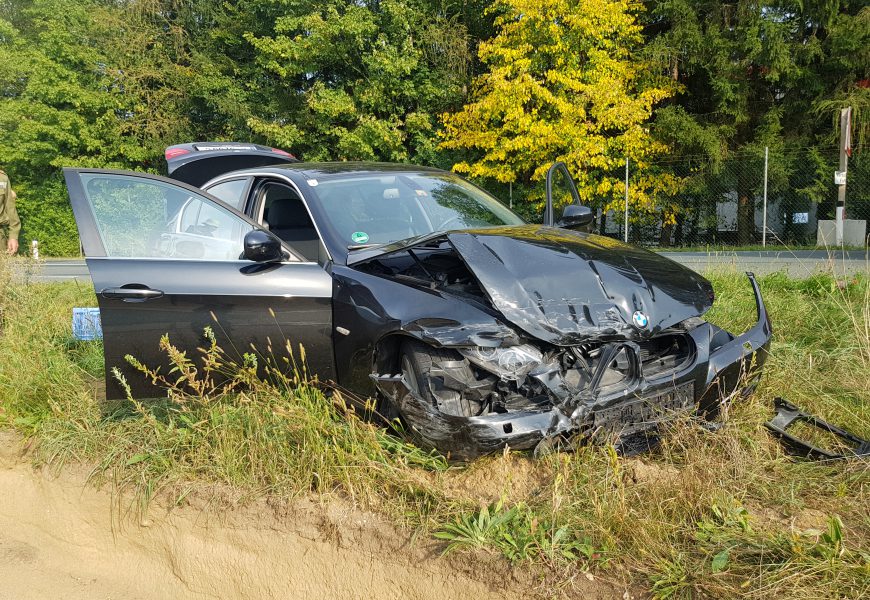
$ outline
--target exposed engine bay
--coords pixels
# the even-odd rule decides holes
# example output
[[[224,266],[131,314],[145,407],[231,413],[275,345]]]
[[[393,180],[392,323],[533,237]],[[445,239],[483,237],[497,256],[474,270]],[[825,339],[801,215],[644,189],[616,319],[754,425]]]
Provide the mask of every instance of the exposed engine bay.
[[[444,240],[434,240],[428,243],[367,262],[360,269],[375,274],[391,278],[403,282],[449,293],[485,307],[490,311],[494,310],[492,305],[474,277],[454,250]]]

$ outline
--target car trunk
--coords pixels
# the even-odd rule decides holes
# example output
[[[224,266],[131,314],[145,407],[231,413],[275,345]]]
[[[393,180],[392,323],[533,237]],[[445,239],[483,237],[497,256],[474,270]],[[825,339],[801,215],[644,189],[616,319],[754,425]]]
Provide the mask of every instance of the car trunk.
[[[199,187],[214,178],[225,173],[243,169],[298,162],[294,156],[282,150],[261,145],[233,142],[195,142],[166,147],[165,154],[169,176],[179,181]]]

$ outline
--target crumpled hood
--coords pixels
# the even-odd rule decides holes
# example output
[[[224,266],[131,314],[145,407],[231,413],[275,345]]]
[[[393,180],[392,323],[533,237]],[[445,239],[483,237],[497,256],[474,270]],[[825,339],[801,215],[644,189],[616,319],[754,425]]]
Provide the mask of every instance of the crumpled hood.
[[[701,316],[712,304],[712,286],[705,278],[665,257],[606,237],[557,228],[527,225],[455,231],[400,242],[366,252],[366,258],[428,243],[440,236],[446,238],[478,281],[496,309],[511,323],[533,337],[558,345],[578,344],[591,339],[644,339],[690,317]]]
[[[559,345],[578,343],[593,337],[646,338],[687,318],[703,314],[712,305],[712,287],[702,276],[664,257],[605,237],[549,227],[526,226],[507,228],[474,230],[448,233],[447,238],[480,283],[495,307],[512,323],[534,337]],[[643,327],[634,322],[635,312],[641,313],[648,323]]]

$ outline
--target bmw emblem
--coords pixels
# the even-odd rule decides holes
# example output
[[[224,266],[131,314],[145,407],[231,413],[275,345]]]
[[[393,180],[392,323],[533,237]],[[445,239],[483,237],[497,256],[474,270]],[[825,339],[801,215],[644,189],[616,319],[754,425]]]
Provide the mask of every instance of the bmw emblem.
[[[635,325],[640,328],[645,328],[648,326],[649,320],[647,316],[641,311],[635,311],[632,318]]]

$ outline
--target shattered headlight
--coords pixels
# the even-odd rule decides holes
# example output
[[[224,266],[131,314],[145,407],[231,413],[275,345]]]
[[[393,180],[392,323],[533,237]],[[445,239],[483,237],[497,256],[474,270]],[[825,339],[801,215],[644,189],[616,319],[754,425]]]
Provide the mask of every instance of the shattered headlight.
[[[503,348],[491,348],[479,347],[458,349],[461,354],[471,362],[484,369],[497,375],[503,379],[517,381],[518,385],[522,384],[526,376],[542,362],[543,358],[541,351],[530,345],[519,345]]]

